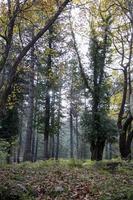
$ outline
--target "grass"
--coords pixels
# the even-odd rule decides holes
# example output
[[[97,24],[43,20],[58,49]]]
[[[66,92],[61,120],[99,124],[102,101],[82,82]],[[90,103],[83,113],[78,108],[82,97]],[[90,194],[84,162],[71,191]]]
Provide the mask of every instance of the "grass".
[[[35,163],[25,162],[20,164],[8,165],[4,165],[0,166],[0,199],[3,200],[51,200],[49,199],[64,200],[82,199],[91,200],[133,200],[133,170],[132,172],[133,163],[121,162],[122,163],[112,170],[109,170],[107,166],[109,162],[113,163],[118,162],[118,160],[97,162],[92,162],[89,160],[84,161],[78,160],[64,160],[62,159],[58,161],[51,160],[45,161],[39,161]]]

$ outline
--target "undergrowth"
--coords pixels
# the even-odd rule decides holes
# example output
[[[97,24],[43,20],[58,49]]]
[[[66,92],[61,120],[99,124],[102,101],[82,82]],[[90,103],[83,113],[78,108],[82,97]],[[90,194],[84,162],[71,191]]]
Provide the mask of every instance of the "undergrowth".
[[[133,162],[130,163],[118,160],[104,161],[97,162],[93,162],[89,160],[65,160],[61,159],[57,161],[51,159],[47,161],[39,161],[35,163],[25,162],[20,164],[4,165],[0,165],[0,200],[33,200],[44,199],[71,200],[75,199],[98,200],[133,200],[133,170]]]

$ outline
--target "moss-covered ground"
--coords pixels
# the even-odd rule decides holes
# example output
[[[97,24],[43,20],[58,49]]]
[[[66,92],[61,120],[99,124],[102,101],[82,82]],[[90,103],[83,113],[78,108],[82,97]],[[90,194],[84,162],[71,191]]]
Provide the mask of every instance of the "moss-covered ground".
[[[48,161],[39,161],[35,163],[31,163],[27,162],[21,164],[5,165],[0,166],[0,200],[77,200],[129,200],[133,200],[133,163],[113,161],[107,161],[97,162],[74,160],[64,160],[54,161],[50,160]]]

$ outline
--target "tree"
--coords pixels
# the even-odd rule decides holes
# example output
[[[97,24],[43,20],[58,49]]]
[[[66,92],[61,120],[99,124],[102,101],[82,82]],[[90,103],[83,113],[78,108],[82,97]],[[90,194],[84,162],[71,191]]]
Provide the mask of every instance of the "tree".
[[[12,148],[12,144],[17,136],[18,136],[19,128],[19,124],[18,111],[16,106],[14,107],[10,109],[9,108],[6,116],[6,117],[1,120],[0,125],[1,129],[0,127],[0,138],[1,138],[7,141],[9,144],[7,151],[8,155],[7,156],[7,163],[11,163],[10,156],[11,156]]]
[[[132,116],[131,110],[129,105],[133,104],[132,103],[131,98],[132,100],[132,95],[131,74],[132,53],[133,45],[133,9],[132,11],[133,6],[133,2],[129,0],[127,1],[117,1],[114,3],[119,14],[118,16],[122,16],[121,23],[121,25],[118,25],[117,22],[118,19],[116,17],[116,27],[117,33],[112,33],[113,43],[115,49],[118,55],[121,59],[120,62],[120,66],[123,76],[122,93],[120,109],[119,110],[117,124],[120,136],[119,139],[119,144],[121,156],[122,159],[131,159],[131,145],[133,137],[132,124],[133,117]]]
[[[0,113],[2,114],[9,95],[11,94],[12,90],[17,74],[18,67],[23,59],[27,53],[31,48],[38,40],[50,27],[55,21],[66,6],[70,1],[71,0],[65,0],[58,8],[56,12],[53,16],[51,16],[49,20],[45,23],[45,25],[32,39],[19,53],[16,57],[16,59],[11,61],[10,68],[10,72],[7,80],[1,82],[0,91],[1,95],[0,96]],[[8,13],[8,21],[9,21],[6,25],[7,31],[8,31],[6,35],[1,35],[1,37],[4,41],[5,45],[4,46],[4,51],[2,55],[0,63],[1,63],[0,68],[1,73],[6,67],[6,63],[7,63],[10,51],[12,45],[13,37],[14,32],[13,31],[15,27],[15,23],[17,18],[23,11],[24,6],[29,2],[26,0],[21,4],[20,4],[19,0],[17,0],[13,12],[11,12],[12,7],[11,3],[13,3],[9,0],[8,3],[8,5],[6,9]]]
[[[90,141],[91,145],[91,159],[94,160],[101,160],[102,158],[104,148],[106,139],[107,139],[107,132],[103,131],[102,124],[102,116],[106,116],[107,118],[107,112],[109,108],[109,90],[106,78],[106,75],[105,68],[107,64],[110,59],[108,55],[109,54],[110,54],[109,50],[110,44],[109,32],[110,26],[112,22],[111,15],[107,13],[103,14],[101,10],[99,8],[98,11],[99,18],[100,23],[97,23],[94,19],[94,24],[92,19],[90,42],[90,59],[91,79],[92,83],[89,81],[87,76],[85,72],[84,71],[81,60],[78,50],[75,37],[73,30],[72,31],[72,35],[74,43],[74,48],[77,55],[80,70],[82,78],[83,78],[85,87],[89,90],[89,92],[91,95],[91,104],[92,108],[91,112],[92,116],[91,125],[92,129],[91,134],[92,136]]]
[[[33,124],[34,110],[34,87],[35,71],[35,59],[34,50],[35,52],[34,45],[31,49],[31,56],[29,76],[29,94],[28,94],[29,96],[28,105],[29,103],[28,108],[28,118],[27,122],[26,139],[25,148],[24,157],[24,161],[33,161],[32,148],[34,148],[32,144],[33,142],[33,131],[34,133],[33,126],[34,128]],[[34,30],[32,28],[32,35],[34,34]]]

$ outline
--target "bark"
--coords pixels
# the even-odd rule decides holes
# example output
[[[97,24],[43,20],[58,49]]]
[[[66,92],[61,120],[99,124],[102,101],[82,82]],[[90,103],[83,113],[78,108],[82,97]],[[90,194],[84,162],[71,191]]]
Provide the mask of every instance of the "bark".
[[[57,121],[58,119],[57,123],[58,123],[57,135],[56,148],[56,153],[55,158],[57,161],[59,157],[59,153],[60,139],[60,123],[61,109],[61,84],[60,82],[59,94],[58,109],[58,114],[57,119],[58,117]]]
[[[44,137],[44,160],[48,159],[49,158],[48,145],[49,140],[50,126],[50,99],[49,90],[48,90],[46,95],[45,108],[45,122]]]
[[[120,133],[119,142],[120,152],[121,154],[121,158],[125,160],[130,160],[131,158],[131,145],[133,137],[133,133],[130,128],[128,130],[128,127],[132,126],[131,125],[131,121],[132,123],[133,118],[130,114],[129,116],[126,120],[122,127],[122,129]]]
[[[109,143],[109,158],[111,161],[112,157],[112,145],[113,144]]]
[[[33,125],[34,109],[34,66],[35,68],[34,63],[34,47],[32,47],[31,52],[31,69],[29,73],[29,100],[28,117],[27,126],[26,135],[26,139],[24,155],[24,161],[32,161],[33,156],[32,155],[32,151],[33,135]]]
[[[50,158],[53,158],[54,160],[55,150],[55,145],[54,134],[50,135],[49,149],[49,154]]]
[[[76,147],[77,155],[77,159],[79,159],[79,136],[78,123],[78,114],[76,114],[76,130],[75,128],[76,134]]]
[[[56,136],[56,141],[57,139],[56,144],[56,152],[55,159],[58,160],[59,156],[59,146],[60,142],[59,133],[59,129]]]
[[[11,164],[12,163],[11,159],[12,149],[12,145],[10,141],[9,140],[9,145],[7,149],[7,157],[6,158],[7,164]]]
[[[127,70],[127,66],[126,66],[123,72],[124,74],[124,80],[123,93],[121,105],[119,114],[118,115],[118,119],[117,124],[120,136],[119,137],[119,146],[121,157],[121,158],[125,160],[130,159],[131,159],[131,143],[133,138],[131,128],[131,123],[133,119],[132,114],[131,116],[130,111],[128,115],[128,116],[125,121],[124,123],[123,120],[123,116],[125,112],[125,107],[127,96],[128,80]]]
[[[51,128],[52,130],[51,135],[50,139],[51,137],[51,150],[50,148],[51,152],[51,157],[54,158],[55,156],[55,134],[54,136],[55,132],[54,129],[55,131],[55,93],[53,89],[52,95],[51,110]]]
[[[74,158],[73,149],[74,151],[73,137],[73,117],[72,108],[72,104],[71,102],[70,109],[70,158]]]
[[[90,152],[91,150],[91,160],[93,161],[96,160],[94,161],[99,161],[103,159],[103,153],[105,144],[105,140],[101,139],[103,140],[99,139],[98,139],[96,143],[94,142],[95,141],[91,142]]]
[[[36,141],[35,134],[35,128],[32,132],[33,137],[32,138],[32,149],[31,147],[32,151],[31,153],[32,155],[32,162],[34,162],[35,158],[34,159],[35,155],[35,147],[36,143],[35,139]]]
[[[20,163],[20,158],[22,147],[22,133],[23,119],[23,113],[21,112],[19,116],[19,134],[18,139],[19,141],[18,142],[17,155],[17,163]]]
[[[48,145],[50,133],[50,111],[51,107],[50,102],[50,94],[49,94],[51,87],[51,82],[49,76],[50,70],[51,72],[52,62],[52,57],[51,53],[49,53],[47,61],[47,74],[46,89],[46,93],[45,108],[45,122],[44,137],[44,159],[48,159],[49,157]],[[53,43],[52,39],[53,29],[51,26],[49,29],[49,38],[48,45],[49,49],[52,49],[52,41]]]
[[[39,143],[38,138],[39,140],[38,136],[38,132],[37,130],[37,134],[36,141],[35,148],[34,161],[35,163],[37,161],[37,157],[38,149],[38,141]]]
[[[22,145],[22,132],[20,127],[19,134],[19,140],[17,154],[17,163],[20,163],[20,158]]]
[[[51,157],[54,158],[55,156],[55,137],[56,136],[52,135],[52,142],[51,153]]]
[[[118,115],[118,119],[117,124],[119,130],[122,130],[122,120],[125,109],[125,106],[127,94],[127,83],[128,85],[127,80],[127,67],[126,67],[123,72],[124,74],[124,84],[123,91],[122,100],[119,113]]]
[[[37,70],[37,75],[36,75],[37,77],[36,82],[37,80],[36,84],[37,94],[35,97],[34,116],[34,139],[33,139],[34,141],[32,147],[32,153],[33,161],[35,162],[37,159],[38,145],[38,138],[39,140],[38,135],[38,127],[39,115],[38,110],[39,110],[38,106],[39,108],[38,103],[38,97],[39,99],[38,94],[38,90],[39,84],[38,86],[39,80],[39,74]],[[38,69],[38,66],[37,67]]]

